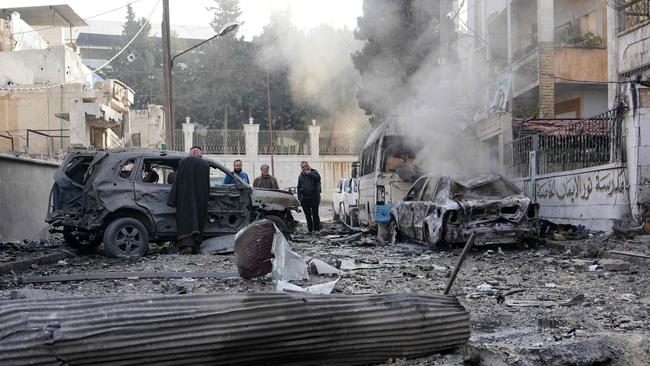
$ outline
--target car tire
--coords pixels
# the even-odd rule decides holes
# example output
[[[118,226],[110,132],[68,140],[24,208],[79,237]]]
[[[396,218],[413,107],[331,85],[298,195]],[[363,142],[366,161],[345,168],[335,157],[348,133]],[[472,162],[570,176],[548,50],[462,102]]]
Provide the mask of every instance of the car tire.
[[[102,242],[102,235],[98,235],[92,240],[86,240],[76,236],[73,233],[74,229],[66,227],[63,231],[63,236],[66,244],[72,248],[77,250],[83,254],[91,254],[95,252]]]
[[[109,224],[104,233],[104,250],[107,256],[117,258],[140,257],[144,256],[148,250],[149,242],[149,235],[145,225],[137,219],[125,217],[116,219]]]
[[[339,209],[338,215],[338,219],[342,222],[347,222],[345,218],[346,216],[345,214],[342,206],[340,206]]]
[[[284,220],[278,216],[274,215],[268,215],[263,217],[266,219],[274,223],[287,240],[291,240],[291,231],[290,231],[288,226]]]
[[[334,203],[332,203],[333,220],[336,221],[340,220],[339,219],[339,213],[335,206],[334,207]]]

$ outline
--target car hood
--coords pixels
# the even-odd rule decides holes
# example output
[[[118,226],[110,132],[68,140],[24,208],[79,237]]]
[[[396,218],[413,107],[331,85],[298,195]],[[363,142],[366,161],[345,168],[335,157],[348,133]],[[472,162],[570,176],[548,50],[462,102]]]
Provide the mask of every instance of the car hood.
[[[252,191],[252,201],[254,206],[257,206],[267,211],[282,211],[288,209],[297,209],[300,205],[300,204],[296,197],[288,191],[271,189],[253,188]]]

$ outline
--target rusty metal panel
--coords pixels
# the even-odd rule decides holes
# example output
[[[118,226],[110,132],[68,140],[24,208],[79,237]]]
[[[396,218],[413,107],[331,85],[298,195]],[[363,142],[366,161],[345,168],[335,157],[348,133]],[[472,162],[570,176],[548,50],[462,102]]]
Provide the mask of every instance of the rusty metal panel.
[[[469,315],[454,296],[420,296],[409,294],[375,295],[370,296],[262,294],[222,294],[218,295],[181,295],[125,297],[91,297],[0,301],[0,364],[13,365],[41,364],[46,365],[68,364],[73,365],[202,365],[301,364],[354,365],[381,362],[389,358],[419,357],[456,347],[465,343],[470,336]]]
[[[270,220],[260,220],[254,222],[239,232],[235,240],[236,263],[240,276],[247,279],[264,276],[272,271],[272,264],[271,260],[273,256],[271,252],[275,233],[275,226]]]

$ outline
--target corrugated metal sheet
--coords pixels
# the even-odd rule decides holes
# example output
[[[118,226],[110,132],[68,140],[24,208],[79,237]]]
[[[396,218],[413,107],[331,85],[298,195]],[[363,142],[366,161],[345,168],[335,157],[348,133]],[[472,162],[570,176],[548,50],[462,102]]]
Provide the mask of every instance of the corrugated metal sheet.
[[[405,294],[362,296],[333,296],[274,294],[224,294],[220,295],[193,295],[75,298],[0,301],[0,365],[58,364],[81,365],[195,365],[208,364],[215,365],[294,364],[351,365],[381,362],[394,357],[420,357],[458,346],[466,342],[470,335],[468,312],[452,296],[420,296]]]

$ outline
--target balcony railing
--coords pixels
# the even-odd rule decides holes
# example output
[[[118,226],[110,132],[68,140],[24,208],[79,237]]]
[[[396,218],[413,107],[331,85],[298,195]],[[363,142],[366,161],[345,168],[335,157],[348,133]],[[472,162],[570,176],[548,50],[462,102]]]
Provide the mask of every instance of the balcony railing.
[[[210,154],[222,154],[237,155],[246,153],[245,140],[244,132],[239,130],[211,130],[195,131],[193,135],[193,145],[202,147],[205,153]],[[174,146],[183,146],[176,142]]]
[[[322,131],[319,137],[319,153],[322,155],[353,155],[359,153],[360,144],[356,143],[355,139],[350,136],[350,134],[340,133],[332,131]]]
[[[625,161],[625,141],[622,131],[622,114],[620,110],[611,110],[602,114],[588,119],[572,121],[562,121],[567,123],[559,127],[516,139],[506,147],[505,164],[509,175],[513,177],[524,177],[530,175],[530,151],[536,151],[536,171],[538,175],[584,168],[612,163]]]
[[[629,0],[617,9],[618,13],[618,32],[623,32],[645,24],[650,20],[650,0]],[[622,3],[624,2],[619,0],[618,3]]]

